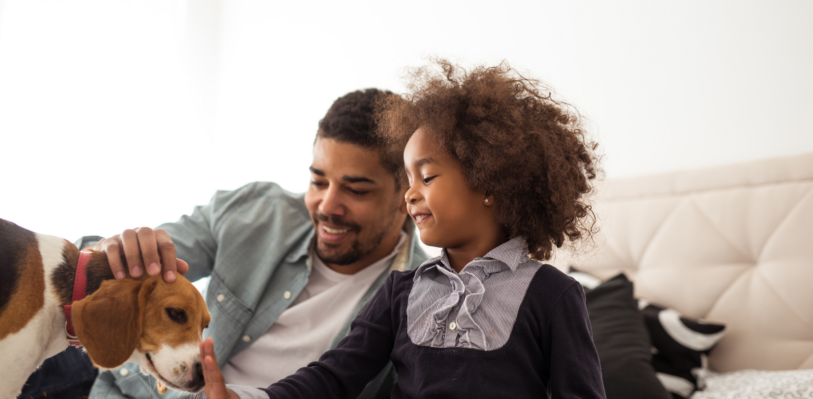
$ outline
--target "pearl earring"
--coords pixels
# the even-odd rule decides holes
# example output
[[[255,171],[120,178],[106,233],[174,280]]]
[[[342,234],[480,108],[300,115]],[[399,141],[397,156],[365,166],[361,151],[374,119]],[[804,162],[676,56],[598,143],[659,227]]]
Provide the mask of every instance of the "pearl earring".
[[[484,202],[487,203],[489,202],[489,200],[487,197]]]

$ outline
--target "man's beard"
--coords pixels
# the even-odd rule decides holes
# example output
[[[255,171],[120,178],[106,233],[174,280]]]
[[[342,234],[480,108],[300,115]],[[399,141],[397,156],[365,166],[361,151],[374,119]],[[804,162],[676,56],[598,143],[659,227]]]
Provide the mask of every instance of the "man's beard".
[[[334,217],[329,217],[321,213],[314,215],[314,224],[318,226],[317,220],[330,223],[334,225],[352,229],[356,231],[356,239],[348,249],[341,251],[330,244],[325,243],[319,240],[317,233],[317,243],[315,247],[317,256],[325,263],[340,266],[344,266],[352,264],[374,251],[381,243],[386,236],[396,216],[395,212],[391,212],[387,223],[380,225],[380,229],[372,232],[370,237],[364,242],[361,241],[362,232],[361,228],[357,224],[346,222]]]

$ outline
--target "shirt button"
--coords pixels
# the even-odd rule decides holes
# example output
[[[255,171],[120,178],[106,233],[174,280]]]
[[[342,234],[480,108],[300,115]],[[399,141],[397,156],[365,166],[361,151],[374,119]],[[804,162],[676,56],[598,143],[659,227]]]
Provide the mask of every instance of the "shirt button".
[[[217,297],[217,301],[219,302],[223,302],[225,298],[223,294],[218,294]]]
[[[125,368],[121,368],[119,371],[120,375],[123,376],[127,376],[129,372],[129,370]]]
[[[290,291],[286,291],[283,295],[284,299],[290,299],[292,295]]]
[[[457,326],[458,325],[454,322],[451,322],[449,326],[450,330],[455,330]]]
[[[245,334],[242,338],[243,341],[246,342],[250,342],[251,339],[250,336],[246,335]]]

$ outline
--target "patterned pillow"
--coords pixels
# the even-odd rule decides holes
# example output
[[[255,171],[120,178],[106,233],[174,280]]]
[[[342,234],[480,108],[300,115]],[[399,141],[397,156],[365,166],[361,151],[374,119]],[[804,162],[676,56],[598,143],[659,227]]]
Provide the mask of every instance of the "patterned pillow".
[[[698,389],[703,389],[703,381],[697,374],[706,368],[706,357],[723,335],[725,331],[725,325],[708,323],[702,320],[682,317],[677,311],[653,305],[643,299],[638,301],[638,306],[641,311],[652,345],[652,364],[657,373],[657,377],[674,399],[687,398]],[[581,272],[571,267],[568,274],[582,285],[586,293],[601,286],[601,280],[587,273]]]
[[[706,371],[700,374],[705,377],[707,386],[704,390],[693,395],[691,399],[764,399],[787,398],[813,398],[813,370],[768,371],[744,370],[735,372],[719,374]]]
[[[702,320],[683,317],[675,310],[652,305],[645,300],[639,300],[639,306],[652,341],[653,349],[652,363],[655,368],[658,377],[674,398],[688,398],[696,389],[703,389],[703,380],[698,378],[699,371],[706,369],[705,358],[722,337],[725,331],[725,325],[708,323]]]
[[[595,346],[601,362],[602,374],[607,399],[669,399],[670,395],[659,381],[651,362],[650,340],[633,295],[633,284],[621,274],[597,286],[585,294],[588,315],[592,329]]]

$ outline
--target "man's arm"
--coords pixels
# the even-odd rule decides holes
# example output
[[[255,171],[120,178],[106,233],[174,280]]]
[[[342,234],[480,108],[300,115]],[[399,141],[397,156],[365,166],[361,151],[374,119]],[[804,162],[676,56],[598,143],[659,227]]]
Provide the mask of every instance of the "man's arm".
[[[209,275],[213,269],[215,254],[218,246],[213,233],[214,221],[226,206],[239,201],[248,191],[247,186],[238,190],[217,192],[206,206],[196,206],[192,214],[183,216],[176,222],[163,224],[155,229],[144,227],[125,230],[120,234],[95,242],[92,249],[107,254],[111,269],[116,278],[124,278],[127,273],[133,277],[140,277],[144,272],[152,276],[163,273],[165,281],[173,282],[177,273],[186,274],[187,279],[193,281]],[[92,242],[93,236],[82,238],[86,242]],[[121,259],[126,259],[126,265]]]

